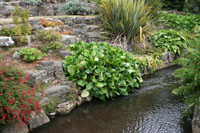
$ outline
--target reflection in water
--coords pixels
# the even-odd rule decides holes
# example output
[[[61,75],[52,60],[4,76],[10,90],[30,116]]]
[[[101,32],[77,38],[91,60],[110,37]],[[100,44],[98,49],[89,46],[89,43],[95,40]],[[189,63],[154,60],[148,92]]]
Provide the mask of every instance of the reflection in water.
[[[142,88],[138,90],[134,93],[126,97],[119,97],[112,101],[103,102],[98,100],[94,100],[79,107],[72,111],[69,115],[65,116],[61,116],[56,118],[52,120],[52,122],[33,131],[33,133],[98,133],[150,133],[191,133],[191,121],[183,118],[180,115],[181,110],[184,108],[183,100],[179,97],[172,95],[171,91],[178,86],[177,80],[171,75],[175,67],[171,67],[158,72],[151,76],[145,77],[145,81]]]

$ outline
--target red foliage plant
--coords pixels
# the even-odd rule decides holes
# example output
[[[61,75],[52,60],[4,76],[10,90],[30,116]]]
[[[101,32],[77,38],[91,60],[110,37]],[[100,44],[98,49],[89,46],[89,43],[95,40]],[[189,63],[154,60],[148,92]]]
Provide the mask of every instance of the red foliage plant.
[[[37,111],[41,110],[41,106],[39,105],[39,101],[35,96],[35,87],[32,88],[27,85],[29,76],[24,76],[23,72],[17,69],[13,68],[9,66],[4,66],[0,65],[0,123],[4,124],[9,123],[21,122],[20,123],[22,126],[24,121],[27,125],[29,122],[31,115],[32,111]]]

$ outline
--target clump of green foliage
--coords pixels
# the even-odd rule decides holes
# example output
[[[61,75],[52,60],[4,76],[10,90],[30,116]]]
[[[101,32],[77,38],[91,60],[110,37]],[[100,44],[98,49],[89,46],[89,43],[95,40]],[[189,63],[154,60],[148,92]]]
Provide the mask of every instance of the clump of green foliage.
[[[165,51],[169,51],[175,54],[180,54],[182,49],[187,48],[188,43],[187,38],[180,32],[178,32],[174,30],[169,29],[171,30],[161,30],[153,34],[151,38],[152,42],[153,45],[157,48],[161,49]]]
[[[196,15],[184,15],[184,16],[173,14],[165,14],[163,17],[164,21],[170,29],[171,28],[179,30],[190,31],[197,25],[200,25],[200,16]]]
[[[104,100],[115,97],[121,95],[128,95],[129,92],[134,90],[134,88],[137,88],[141,85],[142,81],[141,75],[135,60],[131,54],[123,52],[121,49],[113,47],[106,43],[91,43],[77,42],[69,47],[73,54],[73,56],[67,56],[63,62],[63,68],[64,68],[67,80],[76,80],[79,87],[81,87],[82,92],[81,97],[87,97],[88,95]]]
[[[51,98],[50,102],[46,105],[45,104],[42,108],[46,114],[49,114],[55,111],[57,104],[58,100],[55,98]]]
[[[162,1],[163,3],[163,9],[170,10],[175,10],[182,11],[184,7],[185,1],[186,0],[164,0]]]
[[[200,0],[185,0],[184,9],[182,9],[186,12],[195,13],[199,14],[200,12],[200,5],[199,7],[200,3]]]
[[[32,27],[29,23],[28,21],[29,17],[29,15],[28,11],[20,9],[19,7],[16,7],[13,13],[13,23],[17,25],[12,29],[13,28],[3,27],[0,31],[0,35],[5,36],[11,36],[14,40],[17,45],[21,45],[27,43],[27,35],[29,35],[32,31]]]
[[[61,35],[58,33],[54,32],[50,30],[40,30],[35,36],[36,40],[39,41],[44,44],[41,48],[40,46],[41,51],[46,52],[48,52],[50,50],[58,50],[63,47],[63,43],[61,41]]]
[[[152,19],[157,19],[160,15],[159,16],[159,11],[160,11],[163,5],[161,0],[146,0],[146,3],[149,4],[147,5],[151,7],[151,11]]]
[[[20,58],[24,61],[29,62],[33,62],[33,61],[42,59],[45,54],[44,54],[39,50],[35,48],[22,48],[19,52]]]
[[[200,39],[200,25],[197,25],[197,27],[196,25],[192,31],[198,39],[199,37]]]
[[[156,69],[156,67],[162,64],[162,60],[161,62],[160,57],[161,55],[155,53],[155,54],[143,56],[141,57],[135,57],[137,63],[141,71],[141,72],[145,72],[145,70],[150,71],[152,74]]]
[[[83,2],[80,0],[68,0],[65,4],[60,7],[59,10],[60,10],[68,14],[69,15],[78,15],[91,14],[92,10],[91,12],[91,8],[86,4],[88,3]]]
[[[177,61],[178,64],[182,66],[181,68],[177,69],[174,73],[175,76],[178,77],[183,84],[178,88],[174,90],[173,89],[173,93],[177,95],[181,95],[185,96],[185,102],[188,104],[189,108],[188,113],[190,113],[193,111],[194,105],[198,103],[198,100],[200,96],[200,92],[199,88],[200,84],[200,45],[199,40],[200,42],[199,38],[198,40],[191,42],[193,43],[192,48],[187,48],[188,52],[182,55]]]
[[[140,27],[144,28],[143,29],[143,31],[145,31],[147,24],[147,22],[150,22],[152,17],[152,7],[148,5],[146,1],[144,0],[102,0],[100,6],[99,4],[99,9],[98,9],[103,23],[103,27],[113,36],[125,36],[127,40],[127,41],[131,42],[134,38],[135,36],[139,35],[140,31]]]

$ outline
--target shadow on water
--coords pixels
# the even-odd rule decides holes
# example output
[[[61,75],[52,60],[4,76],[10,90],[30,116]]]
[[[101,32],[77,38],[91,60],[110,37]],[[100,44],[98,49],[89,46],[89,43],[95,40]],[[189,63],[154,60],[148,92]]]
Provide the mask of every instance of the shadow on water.
[[[176,79],[172,76],[172,72],[177,68],[175,67],[171,67],[155,73],[154,75],[144,77],[145,79],[144,83],[141,89],[140,89],[126,97],[119,97],[112,101],[104,102],[97,100],[93,100],[92,102],[84,104],[72,111],[69,115],[56,117],[52,122],[39,128],[32,131],[32,133],[97,133],[137,133],[192,133],[191,124],[191,120],[184,118],[180,115],[181,111],[185,106],[182,98],[172,95],[171,91],[179,85]]]

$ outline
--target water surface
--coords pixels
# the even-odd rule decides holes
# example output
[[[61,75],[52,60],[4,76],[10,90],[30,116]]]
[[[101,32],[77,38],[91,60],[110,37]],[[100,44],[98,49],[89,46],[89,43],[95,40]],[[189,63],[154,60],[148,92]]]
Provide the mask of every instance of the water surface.
[[[157,72],[153,75],[145,77],[144,83],[141,89],[140,89],[126,97],[119,97],[112,101],[104,102],[98,100],[94,100],[90,103],[86,103],[72,111],[69,115],[65,116],[60,116],[53,119],[50,123],[39,128],[34,130],[33,133],[192,133],[191,125],[191,121],[185,118],[180,115],[181,111],[185,106],[182,98],[173,95],[171,92],[173,89],[179,86],[176,79],[172,76],[172,72],[177,68],[175,67],[171,67]]]

